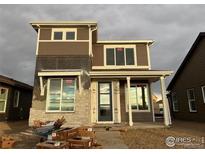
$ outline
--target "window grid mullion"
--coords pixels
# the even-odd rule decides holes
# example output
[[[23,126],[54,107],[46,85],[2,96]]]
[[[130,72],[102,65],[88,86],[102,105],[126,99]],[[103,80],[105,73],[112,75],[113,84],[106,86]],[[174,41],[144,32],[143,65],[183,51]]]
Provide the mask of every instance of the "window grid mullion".
[[[137,106],[137,110],[139,110],[138,95],[138,91],[137,87],[138,85],[135,86],[136,90],[136,100]]]
[[[63,89],[63,79],[61,79],[61,87],[60,100],[60,112],[61,110],[62,99]]]
[[[124,56],[125,66],[127,66],[127,62],[126,59],[127,57],[126,52],[126,48],[124,48]]]
[[[114,64],[116,67],[116,48],[114,48]]]

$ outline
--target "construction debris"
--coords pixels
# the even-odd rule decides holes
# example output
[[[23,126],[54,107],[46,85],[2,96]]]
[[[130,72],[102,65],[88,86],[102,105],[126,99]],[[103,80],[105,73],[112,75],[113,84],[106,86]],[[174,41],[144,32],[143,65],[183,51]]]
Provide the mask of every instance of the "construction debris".
[[[35,120],[34,123],[34,127],[33,125],[34,131],[35,133],[43,137],[47,137],[48,135],[52,133],[52,131],[59,129],[60,129],[60,128],[65,122],[65,118],[63,117],[59,119],[58,119],[55,121],[49,121],[43,122],[39,120]]]
[[[0,143],[0,147],[4,149],[8,149],[13,148],[13,147],[15,143],[15,141],[12,137],[8,136],[2,136],[1,139]]]
[[[68,127],[64,128],[60,128],[56,130],[52,130],[52,133],[47,135],[47,140],[41,142],[36,145],[36,148],[65,148],[74,149],[79,148],[86,149],[91,148],[94,146],[98,145],[96,142],[96,137],[95,132],[92,127],[87,127],[83,126],[81,127],[72,128]]]

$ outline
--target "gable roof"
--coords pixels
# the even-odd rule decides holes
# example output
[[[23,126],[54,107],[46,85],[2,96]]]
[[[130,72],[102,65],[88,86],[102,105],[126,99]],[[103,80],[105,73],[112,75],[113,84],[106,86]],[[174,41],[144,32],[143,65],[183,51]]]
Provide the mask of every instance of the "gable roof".
[[[179,67],[175,75],[169,84],[167,88],[167,90],[171,90],[171,89],[175,83],[178,77],[181,73],[186,65],[188,61],[194,53],[194,52],[202,38],[204,38],[205,36],[205,32],[200,32],[198,36],[190,49],[188,53],[185,57],[183,61]]]
[[[11,86],[20,87],[25,89],[32,90],[33,88],[33,87],[27,84],[13,79],[2,75],[0,75],[0,83],[3,83]]]

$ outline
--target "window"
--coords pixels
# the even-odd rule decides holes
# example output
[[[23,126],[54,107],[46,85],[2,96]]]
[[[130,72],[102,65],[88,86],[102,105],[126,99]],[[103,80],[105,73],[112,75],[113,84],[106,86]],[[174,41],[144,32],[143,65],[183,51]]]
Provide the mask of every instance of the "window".
[[[195,97],[194,89],[188,89],[187,92],[188,101],[189,107],[190,112],[197,112],[196,104]]]
[[[137,111],[148,111],[149,109],[149,104],[148,89],[148,85],[146,84],[131,84],[130,89],[130,93],[129,97],[132,109],[132,110]],[[127,94],[128,92],[126,87],[126,101],[127,111],[128,111],[129,106],[127,98]]]
[[[205,86],[200,87],[202,88],[202,93],[204,104],[205,102]]]
[[[75,96],[76,84],[76,79],[72,78],[66,78],[62,79],[58,78],[48,79],[48,87],[47,104],[47,111],[74,111]]]
[[[62,40],[63,38],[63,32],[54,32],[54,40]]]
[[[66,40],[75,40],[75,32],[66,32]]]
[[[105,54],[106,60],[106,65],[111,66],[128,66],[135,65],[136,62],[135,61],[136,58],[134,50],[136,48],[133,46],[107,46],[106,48],[105,46],[106,56]]]
[[[0,112],[5,112],[6,110],[6,106],[8,93],[8,89],[6,88],[0,87]]]
[[[18,107],[19,103],[19,101],[20,91],[16,90],[14,92],[14,100],[13,107]]]
[[[178,112],[179,110],[179,105],[177,100],[176,93],[174,91],[172,94],[172,100],[173,110],[174,112]]]
[[[52,40],[65,40],[63,41],[68,40],[76,40],[77,34],[77,29],[65,28],[67,29],[61,28],[56,28],[52,29]]]

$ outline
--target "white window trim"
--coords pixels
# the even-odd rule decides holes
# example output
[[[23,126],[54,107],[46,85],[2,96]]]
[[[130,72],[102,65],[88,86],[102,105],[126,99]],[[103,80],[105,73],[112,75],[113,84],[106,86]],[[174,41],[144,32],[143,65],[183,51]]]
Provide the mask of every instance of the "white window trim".
[[[187,96],[189,107],[189,111],[192,112],[197,112],[197,108],[196,110],[192,110],[191,107],[190,101],[195,101],[196,103],[195,94],[194,88],[190,88],[192,89],[187,89]],[[194,99],[190,99],[189,96],[189,91],[192,90],[193,90],[194,95]]]
[[[173,97],[174,99],[174,94],[176,98],[176,92],[174,92],[171,94],[172,100],[172,104],[174,113],[175,112],[179,112],[179,109],[176,109],[175,104],[176,102],[179,106],[177,99],[174,101]]]
[[[132,112],[150,112],[150,101],[149,88],[149,84],[147,83],[130,83],[130,87],[132,85],[146,85],[147,86],[147,90],[148,104],[148,109],[146,110],[137,110],[139,109],[135,110],[137,109],[132,109]],[[130,111],[128,109],[127,91],[127,84],[124,84],[125,88],[124,86],[125,92],[125,104],[126,112]]]
[[[104,45],[104,67],[112,69],[112,68],[116,69],[117,68],[133,68],[131,67],[136,68],[137,66],[137,60],[136,49],[136,45],[124,45],[120,44],[118,45]],[[123,49],[129,48],[133,48],[134,50],[134,65],[126,65],[126,53],[125,55],[124,53],[125,57],[124,55],[125,65],[116,65],[116,54],[114,49],[114,53],[115,63],[114,65],[107,65],[106,62],[107,61],[106,56],[106,49],[109,48],[125,48]],[[126,50],[124,50],[124,52],[125,54]]]
[[[202,91],[203,101],[204,104],[205,102],[205,86],[203,86],[201,87]]]
[[[5,103],[4,110],[2,111],[0,111],[0,113],[5,113],[6,112],[6,108],[8,99],[8,88],[2,87],[0,87],[0,91],[2,89],[6,89],[6,96],[5,100],[6,98]]]
[[[14,94],[15,94],[15,92],[17,92],[17,100],[16,101],[18,102],[15,104],[15,101],[13,105],[14,108],[17,108],[19,106],[19,97],[20,97],[20,91],[19,90],[15,90]],[[14,96],[15,96],[15,95]],[[14,97],[15,98],[15,97]]]
[[[62,99],[60,99],[60,110],[48,110],[48,108],[47,108],[49,104],[49,100],[50,94],[49,96],[50,92],[50,80],[53,79],[60,79],[61,80],[61,91],[60,98],[62,98],[62,93],[63,87],[62,83],[63,84],[62,80],[65,78],[49,78],[48,81],[47,91],[46,100],[46,112],[49,113],[71,113],[75,112],[75,104],[76,106],[75,102],[76,90],[76,78],[75,81],[75,90],[74,94],[75,92],[74,101],[74,107],[73,111],[61,111],[61,105]]]
[[[77,39],[77,28],[52,28],[51,40],[54,41],[60,41],[58,42],[67,41],[76,41]],[[66,40],[66,32],[75,32],[75,39],[73,40]],[[55,40],[54,37],[54,32],[62,32],[62,40]]]

